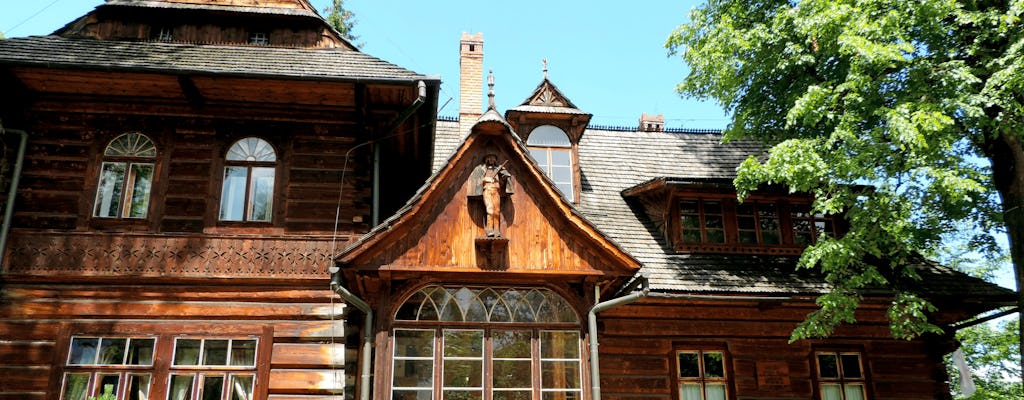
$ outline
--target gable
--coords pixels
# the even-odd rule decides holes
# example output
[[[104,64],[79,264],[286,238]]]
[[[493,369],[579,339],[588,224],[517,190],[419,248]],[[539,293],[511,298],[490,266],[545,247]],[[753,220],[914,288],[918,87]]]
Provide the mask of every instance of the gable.
[[[496,113],[488,112],[499,120],[478,123],[444,168],[439,170],[404,210],[339,256],[338,261],[343,269],[356,272],[388,271],[392,274],[452,273],[496,275],[505,278],[519,276],[539,276],[573,279],[590,276],[616,278],[633,275],[640,264],[602,234],[561,197],[552,184],[527,155],[525,148]],[[494,154],[512,176],[513,188],[501,197],[499,237],[488,237],[485,207],[481,198],[475,195],[473,173],[487,154]]]

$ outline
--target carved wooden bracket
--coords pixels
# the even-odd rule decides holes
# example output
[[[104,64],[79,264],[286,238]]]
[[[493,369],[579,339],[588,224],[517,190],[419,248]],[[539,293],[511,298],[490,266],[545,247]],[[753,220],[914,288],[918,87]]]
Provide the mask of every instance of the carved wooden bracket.
[[[509,240],[504,237],[480,237],[475,239],[476,259],[478,268],[486,270],[504,270],[508,269],[508,252],[507,252]]]

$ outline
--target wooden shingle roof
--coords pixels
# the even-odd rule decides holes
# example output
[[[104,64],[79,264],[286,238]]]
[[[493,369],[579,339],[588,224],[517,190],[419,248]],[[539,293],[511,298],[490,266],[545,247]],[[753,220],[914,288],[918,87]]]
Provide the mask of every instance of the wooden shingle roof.
[[[738,254],[677,254],[665,240],[661,230],[649,217],[641,204],[623,195],[623,191],[654,180],[681,182],[726,182],[735,177],[737,166],[750,155],[759,153],[762,147],[756,143],[736,141],[722,144],[722,135],[705,131],[644,132],[619,130],[588,129],[579,144],[579,161],[581,173],[581,197],[578,210],[602,232],[643,264],[641,272],[647,276],[653,291],[664,293],[698,293],[776,295],[818,295],[830,288],[815,270],[795,270],[797,257]],[[911,266],[924,278],[918,283],[923,291],[932,295],[953,297],[966,296],[1012,299],[1013,292],[931,262],[921,260]],[[457,130],[442,129],[443,124],[458,124],[454,122],[439,121],[438,135],[458,135]],[[445,157],[453,150],[438,148],[435,155]],[[459,138],[438,139],[438,145],[445,145]]]
[[[57,68],[90,69],[179,74],[213,74],[310,80],[363,81],[394,81],[437,80],[400,67],[358,51],[323,48],[314,49],[294,48],[278,48],[259,46],[229,46],[83,39],[52,36],[36,36],[0,40],[0,65]]]

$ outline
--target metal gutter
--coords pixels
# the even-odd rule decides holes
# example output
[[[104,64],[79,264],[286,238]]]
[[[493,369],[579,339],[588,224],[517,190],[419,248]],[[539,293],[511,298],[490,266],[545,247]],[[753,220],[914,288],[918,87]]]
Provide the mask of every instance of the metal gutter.
[[[20,139],[16,160],[8,192],[2,225],[0,228],[0,269],[3,265],[12,221],[17,190],[19,185],[28,138],[28,133],[22,130],[8,129],[6,130],[0,122],[0,135],[4,135],[8,132],[19,135]]]
[[[590,348],[590,366],[592,390],[592,400],[600,400],[600,378],[597,331],[597,313],[604,311],[611,308],[631,303],[648,295],[650,290],[649,282],[646,276],[641,275],[622,291],[631,293],[602,302],[596,303],[591,309],[588,314],[588,325]],[[595,286],[595,303],[600,297],[600,290],[598,286]],[[632,292],[638,285],[642,285],[640,292]]]
[[[372,309],[368,303],[353,294],[340,284],[340,269],[336,267],[331,267],[332,272],[330,286],[332,290],[345,300],[347,304],[351,304],[365,313],[365,318],[363,330],[363,341],[360,353],[360,357],[362,362],[359,391],[360,395],[360,400],[369,400],[370,396],[371,382],[372,349],[373,337],[373,326],[374,314]]]

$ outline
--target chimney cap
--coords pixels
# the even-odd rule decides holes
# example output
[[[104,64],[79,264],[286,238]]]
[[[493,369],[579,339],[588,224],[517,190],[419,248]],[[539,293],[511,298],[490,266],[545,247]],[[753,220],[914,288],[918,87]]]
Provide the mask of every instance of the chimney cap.
[[[652,132],[660,132],[664,131],[664,118],[662,114],[651,114],[643,113],[639,120],[639,125],[638,129],[641,131]]]

